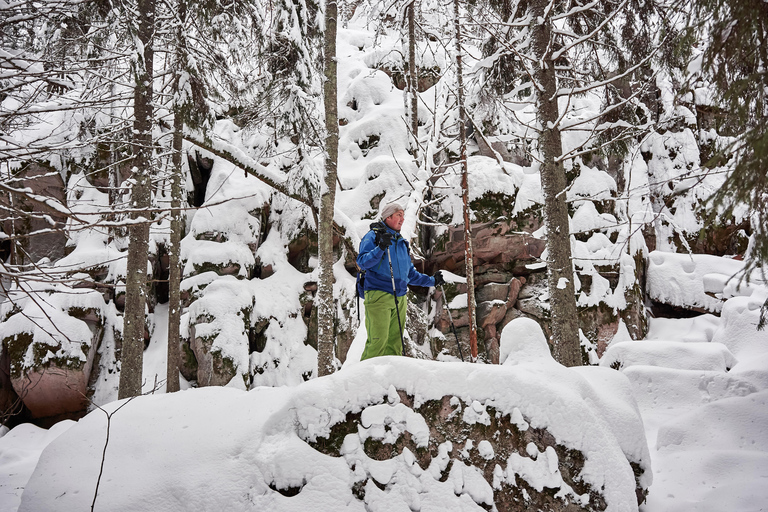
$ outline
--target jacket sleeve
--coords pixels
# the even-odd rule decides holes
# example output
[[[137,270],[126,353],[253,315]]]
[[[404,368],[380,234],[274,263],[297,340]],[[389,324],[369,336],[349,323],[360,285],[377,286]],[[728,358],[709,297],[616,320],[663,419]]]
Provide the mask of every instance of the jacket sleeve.
[[[361,241],[357,261],[358,266],[362,269],[368,270],[376,266],[382,259],[385,253],[381,248],[374,244],[374,236],[373,232],[370,232],[365,235]]]
[[[417,271],[413,265],[411,266],[408,277],[409,284],[417,286],[426,287],[430,287],[435,286],[435,282],[434,278],[421,273]]]

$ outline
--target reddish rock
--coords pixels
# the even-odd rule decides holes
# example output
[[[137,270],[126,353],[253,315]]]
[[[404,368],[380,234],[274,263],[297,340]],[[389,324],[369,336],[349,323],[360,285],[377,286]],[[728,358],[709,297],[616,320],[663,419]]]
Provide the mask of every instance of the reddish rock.
[[[478,326],[484,329],[491,325],[495,325],[503,320],[507,309],[506,303],[501,301],[491,301],[478,304],[477,308]]]
[[[478,266],[488,263],[499,264],[507,264],[523,260],[535,260],[539,258],[545,249],[545,240],[538,239],[527,233],[514,232],[508,224],[494,222],[472,225],[473,247],[475,259],[474,264]],[[444,251],[434,251],[431,260],[437,267],[451,270],[463,266],[464,254],[464,233],[463,226],[450,227]]]
[[[509,282],[508,286],[509,288],[508,293],[507,304],[508,308],[513,307],[518,297],[520,290],[527,280],[523,277],[518,278],[514,278]]]
[[[477,292],[476,297],[477,302],[493,301],[496,300],[507,301],[510,289],[509,284],[494,283],[490,283],[481,287]]]
[[[493,364],[499,364],[500,353],[500,349],[498,335],[486,340],[487,347],[489,352],[490,362]],[[495,326],[494,329],[495,332]]]
[[[87,404],[87,385],[93,360],[92,355],[81,370],[72,370],[67,368],[45,367],[35,369],[18,378],[12,378],[12,386],[30,412],[32,418],[42,418],[86,410]]]
[[[619,322],[618,321],[599,325],[597,329],[597,356],[602,357],[609,344],[618,331]]]
[[[85,342],[81,342],[81,348],[85,354],[85,361],[75,358],[53,358],[33,368],[25,369],[23,359],[11,360],[10,382],[14,390],[29,411],[32,418],[43,418],[84,411],[87,406],[88,383],[94,363],[98,342],[102,333],[100,329],[92,329],[94,337],[90,340],[90,346]],[[29,345],[32,341],[31,335],[24,333],[7,339],[4,349],[23,358],[32,350]],[[57,352],[57,347],[50,347],[50,352]]]
[[[6,190],[0,192],[0,230],[9,235],[15,235],[23,251],[11,252],[11,264],[20,264],[36,262],[45,257],[54,261],[65,256],[66,236],[63,229],[67,219],[59,210],[51,207],[45,203],[31,199],[31,195],[20,193],[9,194]],[[56,169],[32,162],[14,174],[13,187],[20,190],[29,189],[35,195],[53,199],[53,203],[66,204],[64,180]],[[2,259],[7,258],[6,248],[2,248]],[[42,231],[31,237],[26,234],[38,231]],[[46,215],[54,224],[49,223],[41,214]],[[33,212],[34,215],[25,216],[24,212]]]

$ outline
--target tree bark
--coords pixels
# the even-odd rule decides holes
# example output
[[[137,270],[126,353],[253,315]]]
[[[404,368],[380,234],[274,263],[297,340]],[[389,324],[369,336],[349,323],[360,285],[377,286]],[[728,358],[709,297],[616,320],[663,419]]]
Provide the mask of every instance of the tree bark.
[[[126,278],[126,294],[120,376],[118,398],[141,395],[147,284],[148,245],[150,220],[147,216],[151,199],[151,182],[153,95],[153,51],[155,4],[154,0],[138,0],[138,15],[136,36],[142,48],[137,48],[137,61],[135,65],[133,160],[132,174],[134,181],[131,193],[131,223],[128,231],[129,237]]]
[[[334,259],[333,252],[333,227],[338,157],[337,67],[336,56],[337,0],[327,0],[325,14],[324,66],[325,81],[324,86],[325,126],[326,130],[325,149],[325,189],[321,196],[318,230],[318,246],[320,271],[317,295],[315,299],[318,315],[318,375],[323,376],[333,373],[335,339],[334,326],[334,310],[335,306],[333,292],[334,277],[333,272]]]
[[[457,100],[459,113],[460,158],[462,169],[462,178],[461,182],[463,207],[465,252],[465,269],[467,281],[468,307],[469,338],[471,359],[474,363],[478,358],[476,310],[476,304],[474,284],[474,260],[471,233],[471,225],[469,203],[466,123],[467,121],[464,105],[462,53],[459,0],[454,0],[454,18],[456,45]]]
[[[408,92],[408,98],[410,113],[410,127],[413,138],[413,156],[416,161],[418,158],[418,140],[418,102],[417,89],[418,83],[415,44],[416,46],[415,23],[415,8],[416,0],[412,0],[408,10],[409,56],[409,63],[408,82],[407,86]]]
[[[167,363],[166,392],[180,391],[179,369],[181,360],[180,349],[180,319],[181,315],[180,294],[181,268],[181,242],[183,227],[183,221],[181,209],[183,168],[182,163],[183,129],[184,125],[183,110],[183,105],[176,103],[174,107],[174,129],[172,153],[171,196],[171,221],[170,246],[168,251],[169,259],[169,287]],[[174,86],[174,94],[177,103],[180,92],[179,87],[185,60],[185,50],[184,31],[187,9],[187,0],[179,0],[177,16],[176,59]]]
[[[547,262],[553,342],[553,357],[564,366],[581,366],[581,356],[577,308],[576,303],[566,193],[567,182],[563,163],[557,159],[562,156],[562,141],[558,121],[560,116],[557,97],[557,81],[552,54],[552,31],[551,10],[547,10],[550,0],[536,0],[532,6],[533,21],[532,30],[532,46],[537,65],[534,75],[538,90],[537,101],[537,116],[542,131],[539,138],[539,148],[542,160],[540,170],[545,203],[544,208],[548,256]]]

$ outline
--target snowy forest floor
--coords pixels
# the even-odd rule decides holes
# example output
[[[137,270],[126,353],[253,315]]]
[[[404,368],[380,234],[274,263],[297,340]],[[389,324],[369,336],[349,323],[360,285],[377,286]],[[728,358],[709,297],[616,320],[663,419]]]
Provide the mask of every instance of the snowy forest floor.
[[[755,512],[766,510],[768,501],[768,347],[763,343],[753,344],[748,358],[740,361],[727,371],[707,364],[707,346],[721,319],[711,314],[688,319],[652,319],[647,340],[632,343],[630,353],[623,356],[622,370],[629,379],[643,419],[652,460],[653,481],[646,504],[641,507],[641,512],[705,511],[718,512],[724,511]],[[28,424],[18,426],[0,438],[0,512],[14,512],[18,509],[23,491],[45,447],[76,423],[64,420],[47,431]],[[148,388],[162,380],[165,366],[165,329],[157,328],[145,354],[144,369]],[[683,353],[666,347],[677,347],[683,342],[692,349]],[[161,326],[163,310],[158,309],[156,320]],[[202,390],[189,390],[181,394],[198,393]]]

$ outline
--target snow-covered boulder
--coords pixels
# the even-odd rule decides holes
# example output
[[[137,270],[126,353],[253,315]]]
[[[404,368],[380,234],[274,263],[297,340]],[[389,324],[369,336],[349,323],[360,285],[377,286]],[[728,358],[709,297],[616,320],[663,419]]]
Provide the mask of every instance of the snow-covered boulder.
[[[759,321],[761,305],[765,302],[768,292],[768,287],[762,287],[761,292],[747,297],[741,296],[732,298],[725,302],[721,314],[721,323],[714,332],[712,340],[724,344],[740,359],[748,360],[764,354],[765,348],[768,344],[768,330],[757,331],[757,326]]]
[[[525,317],[521,317],[512,320],[502,332],[500,346],[500,364],[516,364],[522,361],[552,359],[546,338],[540,326],[535,320]]]
[[[105,306],[101,292],[85,289],[74,289],[62,284],[50,285],[39,285],[36,297],[32,299],[32,290],[16,290],[12,292],[13,300],[3,303],[2,314],[4,320],[0,325],[1,350],[8,353],[10,380],[14,390],[34,418],[52,417],[61,414],[84,411],[87,404],[88,383],[104,324]]]
[[[107,405],[105,411],[111,414],[109,443],[99,478],[107,424],[105,412],[95,410],[46,447],[22,497],[20,511],[87,509],[95,498],[98,511],[187,510],[191,507],[203,510],[447,510],[520,509],[637,511],[637,475],[644,486],[650,472],[646,446],[634,468],[628,461],[627,453],[645,445],[641,421],[628,412],[623,392],[613,395],[611,385],[596,394],[590,382],[598,382],[553,363],[540,361],[501,366],[427,361],[398,357],[386,357],[364,361],[331,375],[290,388],[258,388],[249,392],[226,388],[195,389],[168,395],[146,396]],[[620,373],[598,368],[601,378]]]
[[[728,370],[736,364],[737,360],[724,344],[709,342],[646,341],[613,343],[600,360],[600,365],[620,369],[635,365],[647,365],[681,369],[718,371],[723,372]]]
[[[726,296],[724,294],[729,281],[739,281],[731,278],[743,269],[743,262],[731,259],[704,254],[682,254],[654,251],[648,255],[647,280],[647,293],[652,300],[674,306],[717,313],[721,311]]]

